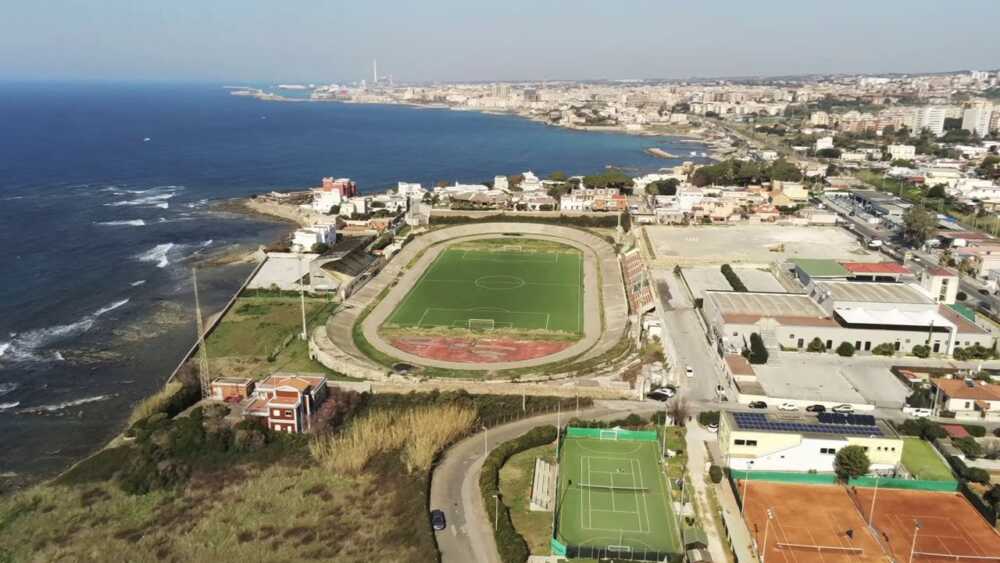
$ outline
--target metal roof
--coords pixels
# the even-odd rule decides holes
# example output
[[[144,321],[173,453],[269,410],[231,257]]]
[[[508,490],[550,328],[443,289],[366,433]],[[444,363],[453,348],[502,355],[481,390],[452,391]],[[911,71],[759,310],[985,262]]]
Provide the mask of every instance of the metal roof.
[[[810,277],[846,277],[850,272],[835,260],[825,259],[793,258],[791,262]]]

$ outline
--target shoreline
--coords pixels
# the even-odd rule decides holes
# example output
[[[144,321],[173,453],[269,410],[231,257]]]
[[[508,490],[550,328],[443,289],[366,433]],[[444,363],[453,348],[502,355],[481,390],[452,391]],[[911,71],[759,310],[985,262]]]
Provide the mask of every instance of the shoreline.
[[[466,108],[443,104],[389,101],[368,102],[364,101],[333,99],[293,98],[258,90],[256,91],[231,91],[230,95],[248,97],[265,102],[289,102],[336,103],[362,105],[377,105],[402,106],[418,109],[434,109],[475,112],[485,115],[516,117],[548,126],[574,131],[601,133],[613,133],[644,137],[674,137],[691,140],[707,144],[711,143],[713,139],[700,132],[690,131],[681,132],[631,129],[623,125],[600,126],[596,125],[565,125],[522,112],[491,109]],[[701,126],[700,131],[706,131]]]

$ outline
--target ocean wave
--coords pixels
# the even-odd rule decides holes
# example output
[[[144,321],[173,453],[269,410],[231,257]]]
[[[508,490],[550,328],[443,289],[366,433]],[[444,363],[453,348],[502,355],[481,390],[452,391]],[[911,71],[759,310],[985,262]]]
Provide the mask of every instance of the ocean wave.
[[[168,209],[169,207],[169,203],[163,202],[164,203],[159,203],[154,206],[158,208],[161,209]]]
[[[98,225],[105,226],[145,226],[146,222],[142,219],[136,219],[134,220],[122,220],[99,222],[95,223]]]
[[[38,354],[38,351],[58,341],[87,332],[94,326],[100,317],[123,306],[129,302],[127,298],[112,303],[72,323],[37,329],[21,333],[13,333],[11,340],[0,345],[0,359],[8,359],[17,362],[24,361],[63,360],[62,354],[56,352],[47,358]]]
[[[106,202],[105,206],[115,207],[124,206],[144,206],[159,205],[160,203],[173,198],[176,194],[172,192],[162,193],[141,197],[135,199],[123,200],[107,203]]]
[[[145,284],[147,280],[138,280],[129,284],[132,287],[137,287]]]
[[[7,395],[15,390],[20,386],[14,382],[7,382],[5,383],[0,383],[0,396]]]
[[[13,402],[0,403],[0,412],[1,412],[15,408],[19,406],[20,402],[16,401]]]
[[[67,408],[78,406],[85,404],[107,400],[112,397],[109,395],[99,395],[97,396],[87,397],[59,403],[47,405],[42,405],[23,409],[19,412],[26,413],[34,413],[38,414],[55,412],[63,410]]]
[[[156,262],[158,268],[164,268],[170,264],[168,257],[168,254],[175,245],[174,243],[165,243],[157,245],[148,251],[137,256],[137,259],[142,262]]]

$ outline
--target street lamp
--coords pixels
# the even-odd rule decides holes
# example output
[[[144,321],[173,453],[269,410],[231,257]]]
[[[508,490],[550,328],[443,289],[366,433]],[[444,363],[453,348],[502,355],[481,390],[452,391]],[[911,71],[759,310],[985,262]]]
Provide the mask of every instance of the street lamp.
[[[916,545],[918,532],[921,528],[921,524],[919,520],[915,519],[914,522],[914,532],[913,539],[910,552],[909,563],[912,563]]]
[[[749,473],[750,469],[753,465],[754,461],[749,459],[745,470],[744,491],[742,502],[742,513],[746,514],[746,510],[748,495]]]
[[[765,524],[765,529],[764,540],[759,550],[761,563],[764,563],[767,551],[767,541],[770,521],[774,518],[774,516],[772,508],[768,508],[766,511],[767,518]]]

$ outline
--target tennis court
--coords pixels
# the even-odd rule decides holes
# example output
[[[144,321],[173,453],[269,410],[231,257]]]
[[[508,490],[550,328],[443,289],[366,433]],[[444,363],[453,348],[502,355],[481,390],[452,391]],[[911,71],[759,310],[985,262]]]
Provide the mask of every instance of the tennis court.
[[[569,427],[562,444],[560,454],[556,541],[564,547],[568,556],[641,560],[661,560],[681,553],[677,521],[671,509],[668,485],[660,467],[660,452],[655,432],[636,432]]]
[[[874,533],[868,529],[865,518],[841,485],[816,485],[786,484],[753,480],[748,482],[741,480],[736,482],[746,503],[744,517],[755,544],[767,563],[813,563],[888,562],[889,558]]]
[[[582,256],[577,249],[548,242],[544,247],[527,240],[516,244],[480,245],[479,250],[460,247],[444,250],[428,268],[386,322],[387,327],[416,328],[447,328],[481,332],[498,329],[551,331],[580,334],[583,328],[582,311],[583,293]]]
[[[873,522],[874,526],[891,548],[893,556],[900,561],[908,561],[912,549],[914,563],[1000,563],[1000,535],[961,494],[879,488],[876,495],[874,488],[858,488],[857,493],[862,510],[870,512],[873,497],[876,501]]]

